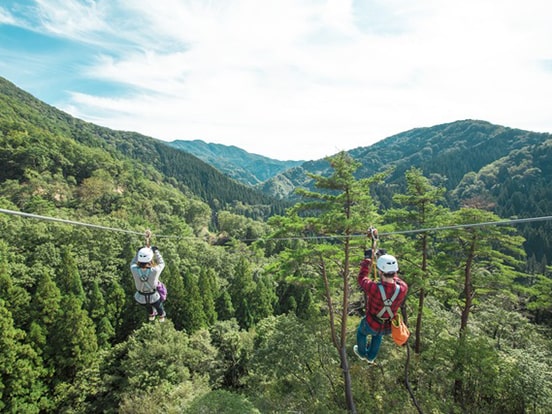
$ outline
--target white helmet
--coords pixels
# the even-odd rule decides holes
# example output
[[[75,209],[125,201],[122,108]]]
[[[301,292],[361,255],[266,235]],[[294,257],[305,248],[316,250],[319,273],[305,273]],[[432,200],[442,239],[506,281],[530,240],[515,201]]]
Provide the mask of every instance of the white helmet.
[[[377,259],[377,268],[384,273],[394,273],[398,271],[398,264],[396,259],[393,255],[386,254],[381,256]]]
[[[137,257],[137,261],[140,263],[148,263],[152,261],[153,257],[153,252],[151,248],[147,247],[142,247],[138,252]]]

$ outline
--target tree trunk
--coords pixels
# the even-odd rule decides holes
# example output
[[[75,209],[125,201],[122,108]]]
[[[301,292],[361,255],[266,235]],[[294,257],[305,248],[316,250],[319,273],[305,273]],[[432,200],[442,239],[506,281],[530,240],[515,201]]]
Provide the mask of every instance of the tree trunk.
[[[459,334],[459,346],[461,347],[464,342],[468,320],[474,294],[472,284],[472,266],[474,257],[476,242],[476,237],[474,236],[471,241],[470,247],[464,270],[464,305],[461,316],[461,322]],[[454,388],[453,392],[454,396],[454,400],[462,406],[464,405],[463,384],[462,375],[463,377],[463,361],[457,359],[456,366],[457,377],[454,382]]]
[[[342,313],[341,338],[337,338],[336,322],[334,316],[334,306],[331,297],[330,288],[324,260],[322,257],[321,266],[321,272],[324,282],[326,299],[330,321],[330,329],[332,342],[338,353],[344,381],[345,393],[345,399],[347,410],[353,414],[357,413],[352,391],[352,383],[348,364],[346,348],[346,329],[347,307],[343,308]],[[348,305],[348,299],[344,299],[344,304]],[[344,295],[348,297],[348,295],[345,290]]]
[[[415,340],[415,345],[414,350],[416,354],[421,354],[421,333],[422,327],[423,311],[425,296],[425,291],[423,283],[419,293],[418,310],[416,323]],[[424,233],[422,237],[422,275],[423,279],[422,282],[426,281],[427,275],[427,234]]]
[[[356,409],[353,397],[352,388],[352,384],[349,369],[346,350],[347,340],[347,328],[348,310],[350,290],[349,271],[349,241],[350,243],[349,237],[346,237],[344,241],[344,249],[345,257],[342,276],[343,280],[343,297],[341,323],[341,340],[340,355],[344,381],[345,391],[345,397],[348,410],[352,413],[356,413]]]
[[[415,345],[414,350],[416,354],[421,354],[421,336],[422,318],[424,303],[425,296],[425,292],[423,288],[419,292],[418,311],[416,323],[415,341]]]
[[[347,357],[346,346],[343,346],[340,351],[341,368],[342,368],[345,390],[345,397],[347,408],[349,412],[355,414],[357,413],[352,391],[352,382],[349,369]]]

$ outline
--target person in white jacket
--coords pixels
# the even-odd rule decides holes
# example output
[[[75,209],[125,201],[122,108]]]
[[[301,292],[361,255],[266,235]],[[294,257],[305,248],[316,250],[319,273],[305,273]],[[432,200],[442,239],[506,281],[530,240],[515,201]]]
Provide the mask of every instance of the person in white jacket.
[[[153,246],[140,248],[136,255],[132,260],[130,264],[130,268],[134,279],[136,290],[134,297],[138,303],[145,306],[148,313],[149,320],[152,321],[158,316],[160,322],[164,322],[166,315],[161,297],[157,289],[160,275],[166,265],[157,247]]]

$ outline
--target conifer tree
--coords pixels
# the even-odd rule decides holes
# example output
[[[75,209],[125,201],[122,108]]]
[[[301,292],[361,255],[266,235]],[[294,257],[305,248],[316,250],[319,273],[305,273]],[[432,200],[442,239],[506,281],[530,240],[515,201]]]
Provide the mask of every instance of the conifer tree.
[[[80,274],[79,273],[74,255],[70,247],[67,246],[62,249],[62,255],[61,253],[62,260],[61,264],[62,266],[57,278],[56,283],[61,290],[63,294],[70,294],[74,296],[84,303],[85,299],[85,295]]]
[[[386,220],[396,223],[402,230],[431,228],[441,225],[447,212],[445,208],[437,204],[444,199],[445,189],[433,186],[427,178],[423,176],[422,171],[416,168],[412,168],[405,173],[407,185],[406,194],[394,194],[393,200],[401,206],[402,210],[388,210],[385,215]],[[430,272],[428,259],[430,246],[430,234],[426,232],[420,232],[415,237],[413,256],[413,261],[419,266],[416,272],[411,267],[408,275],[411,279],[418,275],[415,281],[408,280],[411,291],[417,291],[418,301],[415,331],[415,344],[414,348],[416,353],[421,353],[421,335],[424,304],[430,281],[429,276]],[[405,243],[399,249],[405,252]]]
[[[93,322],[88,316],[87,312],[82,307],[82,303],[76,296],[70,295],[65,295],[61,302],[63,317],[57,319],[54,324],[54,328],[50,333],[49,341],[55,350],[54,356],[56,368],[56,374],[55,378],[56,382],[69,382],[73,380],[78,370],[83,368],[90,364],[93,359],[97,357],[96,353],[98,349],[96,334]]]
[[[7,257],[8,245],[2,240],[0,240],[0,298],[5,298],[9,297],[10,291],[13,286],[13,282],[9,274],[8,269],[8,262]]]
[[[370,195],[370,186],[384,178],[385,174],[380,174],[370,178],[357,180],[354,174],[361,164],[354,160],[344,151],[327,159],[333,171],[329,177],[313,174],[309,174],[319,192],[302,189],[296,190],[304,201],[298,203],[290,210],[285,218],[275,218],[271,222],[278,230],[277,235],[288,234],[297,236],[297,232],[310,235],[328,237],[333,243],[320,242],[308,246],[300,243],[282,253],[281,260],[288,272],[294,267],[293,272],[303,278],[307,275],[316,277],[315,284],[321,290],[326,303],[331,341],[338,355],[343,376],[345,404],[348,411],[356,413],[347,353],[347,333],[351,288],[351,257],[354,253],[355,240],[353,236],[359,233],[365,233],[377,218],[376,208]]]
[[[55,369],[54,364],[54,356],[56,352],[55,346],[47,341],[56,334],[54,325],[57,320],[62,317],[61,302],[61,292],[50,275],[50,269],[42,268],[39,274],[36,289],[32,298],[30,310],[32,318],[32,322],[29,334],[29,339],[33,344],[38,353],[43,355],[44,364],[49,370],[52,375]]]
[[[200,291],[198,285],[197,275],[200,271],[196,267],[195,272],[187,271],[182,274],[183,288],[185,294],[181,303],[182,309],[182,326],[187,332],[192,333],[201,328],[206,326],[206,318],[204,313],[202,299],[200,295]]]
[[[112,280],[109,284],[105,293],[106,299],[105,312],[110,324],[114,331],[114,341],[122,340],[123,335],[124,313],[128,303],[132,303],[134,299],[132,297],[128,298],[127,294],[121,285],[116,280]],[[102,325],[107,326],[103,322]]]
[[[4,300],[0,299],[0,353],[0,412],[13,413],[23,412],[28,413],[39,413],[46,403],[45,394],[46,390],[42,382],[42,378],[45,374],[40,357],[30,345],[25,343],[25,332],[14,327],[13,320]]]
[[[30,295],[25,288],[15,283],[11,275],[8,259],[9,251],[9,245],[4,240],[0,240],[0,298],[9,298],[10,311],[14,320],[15,326],[20,327],[27,325],[31,322],[28,310],[30,299]]]
[[[235,308],[235,316],[242,328],[247,329],[253,325],[255,320],[254,311],[251,301],[255,291],[255,283],[253,279],[253,275],[249,261],[244,257],[241,256],[234,268],[234,272],[231,279],[230,294],[232,298],[232,302]]]
[[[229,292],[223,288],[219,295],[215,300],[218,319],[222,321],[232,319],[235,315],[235,310],[232,303],[232,299]]]
[[[272,281],[264,275],[256,278],[255,289],[251,298],[251,305],[253,310],[254,320],[256,323],[265,318],[273,315],[274,309],[274,305],[277,299]]]
[[[520,275],[519,271],[524,261],[520,260],[524,255],[522,247],[524,238],[516,234],[514,228],[499,225],[489,226],[482,227],[474,226],[450,231],[456,243],[449,245],[451,249],[448,256],[456,266],[457,272],[454,276],[461,276],[462,283],[455,283],[460,290],[456,304],[460,307],[461,313],[459,331],[458,352],[455,364],[456,378],[454,384],[454,397],[456,402],[463,404],[467,396],[464,392],[462,348],[466,341],[469,317],[477,301],[498,291],[507,292],[512,287],[514,279]],[[473,224],[499,221],[499,217],[492,213],[473,208],[464,207],[453,214],[453,221],[457,224]]]
[[[99,287],[99,284],[97,280],[93,280],[87,298],[87,307],[90,317],[94,322],[98,340],[98,345],[101,347],[107,346],[115,333],[113,325],[110,319],[107,315],[106,302],[102,293]]]
[[[217,319],[217,313],[215,307],[215,302],[214,295],[216,283],[215,277],[215,273],[213,269],[205,268],[201,268],[199,276],[198,284],[200,295],[202,299],[203,309],[205,315],[206,321],[209,326],[213,325]]]
[[[187,294],[185,284],[184,275],[188,270],[179,264],[176,258],[168,258],[165,254],[166,267],[161,276],[168,290],[168,297],[165,303],[165,311],[173,323],[176,329],[186,329],[186,325],[188,316],[187,312],[189,311],[186,303],[187,299]],[[182,270],[176,270],[182,268]]]
[[[96,323],[98,323],[106,313],[106,309],[105,307],[106,303],[103,295],[99,287],[98,280],[93,280],[87,296],[87,308],[90,316],[92,320]]]

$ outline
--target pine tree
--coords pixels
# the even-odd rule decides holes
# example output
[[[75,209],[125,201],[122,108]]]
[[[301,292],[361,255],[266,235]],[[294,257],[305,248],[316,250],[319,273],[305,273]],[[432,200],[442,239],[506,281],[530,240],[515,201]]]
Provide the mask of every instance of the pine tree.
[[[320,242],[310,245],[298,243],[280,254],[284,274],[310,275],[315,278],[315,285],[321,290],[326,302],[331,341],[339,357],[343,378],[346,408],[351,412],[356,412],[352,391],[352,385],[347,356],[347,333],[351,288],[351,256],[356,243],[353,235],[365,232],[377,219],[376,207],[370,195],[370,186],[384,178],[385,173],[370,178],[357,180],[354,175],[360,164],[352,159],[347,153],[343,152],[327,159],[333,171],[329,177],[313,174],[309,174],[319,192],[302,189],[296,190],[303,200],[291,208],[285,218],[275,218],[271,222],[278,230],[277,235],[287,232],[295,236],[300,232],[305,235],[324,236],[330,238],[331,243]],[[296,271],[300,266],[302,271]],[[360,249],[359,243],[355,246]]]
[[[515,234],[515,229],[507,226],[496,225],[482,227],[474,226],[451,231],[451,235],[456,242],[451,247],[448,257],[455,263],[462,280],[461,287],[461,291],[457,303],[461,310],[461,317],[459,331],[459,353],[466,342],[469,317],[480,295],[483,300],[486,295],[491,295],[495,292],[512,286],[514,279],[520,275],[519,271],[522,267],[524,252],[522,248],[523,237]],[[463,208],[453,214],[453,222],[457,224],[473,224],[499,221],[499,217],[491,213],[473,208]],[[464,366],[461,355],[457,355],[455,363],[456,378],[454,384],[454,399],[462,405],[466,398],[463,379],[464,371]]]
[[[168,298],[164,305],[166,313],[174,325],[177,330],[185,329],[188,317],[187,298],[187,294],[183,274],[188,272],[187,259],[190,254],[183,254],[186,260],[181,260],[179,256],[173,256],[164,252],[164,257],[166,265],[161,277],[168,290]]]
[[[400,225],[402,230],[431,228],[437,227],[443,223],[444,218],[448,212],[444,207],[438,206],[438,203],[444,200],[445,188],[435,188],[427,178],[423,176],[422,171],[416,168],[412,168],[405,173],[407,185],[406,194],[394,194],[393,200],[401,206],[402,210],[388,210],[385,214],[386,220]],[[410,290],[418,292],[418,298],[417,315],[415,331],[415,353],[421,353],[421,345],[422,321],[424,307],[424,303],[430,282],[430,271],[428,258],[431,238],[429,232],[421,232],[416,235],[412,253],[413,260],[419,267],[415,273],[411,268],[408,276],[412,278],[418,276],[413,283],[409,280]],[[406,243],[399,247],[405,252]]]

